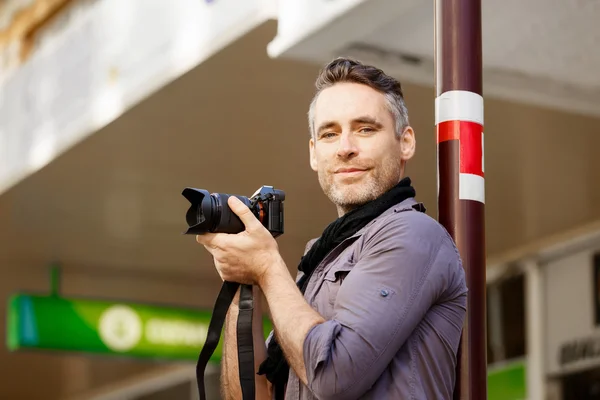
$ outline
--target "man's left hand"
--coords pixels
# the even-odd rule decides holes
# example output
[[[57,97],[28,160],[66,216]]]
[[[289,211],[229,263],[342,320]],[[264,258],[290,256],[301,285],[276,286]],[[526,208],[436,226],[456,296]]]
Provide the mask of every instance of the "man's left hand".
[[[234,196],[230,196],[228,200],[229,207],[241,220],[245,226],[245,230],[237,234],[216,233],[208,233],[196,236],[196,241],[201,244],[212,254],[217,271],[224,281],[235,282],[243,284],[259,284],[264,274],[269,268],[276,267],[281,258],[278,249],[277,243],[269,231],[264,227],[247,206]]]

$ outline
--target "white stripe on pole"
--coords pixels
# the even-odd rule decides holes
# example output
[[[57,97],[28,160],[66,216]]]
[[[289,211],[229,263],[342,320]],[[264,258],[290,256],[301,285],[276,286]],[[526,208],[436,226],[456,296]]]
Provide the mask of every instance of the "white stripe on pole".
[[[483,96],[469,91],[453,90],[444,93],[435,99],[435,125],[447,121],[465,121],[474,122],[483,125],[484,115],[484,111]]]
[[[478,201],[485,204],[485,182],[483,177],[479,175],[463,173],[460,173],[459,178],[459,200],[471,200]]]

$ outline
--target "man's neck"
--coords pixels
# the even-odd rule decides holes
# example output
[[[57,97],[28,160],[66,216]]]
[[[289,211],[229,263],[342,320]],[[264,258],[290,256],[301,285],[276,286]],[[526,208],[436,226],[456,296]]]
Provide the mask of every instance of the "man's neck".
[[[364,204],[354,204],[338,205],[336,204],[337,213],[339,218],[343,216],[353,210],[367,203],[362,203]],[[396,182],[391,186],[374,199],[373,199],[369,201],[373,201],[375,200],[398,184],[404,177],[404,169],[402,166],[400,176]]]
[[[359,205],[352,205],[342,206],[336,205],[338,216],[340,218],[351,211],[361,206]]]

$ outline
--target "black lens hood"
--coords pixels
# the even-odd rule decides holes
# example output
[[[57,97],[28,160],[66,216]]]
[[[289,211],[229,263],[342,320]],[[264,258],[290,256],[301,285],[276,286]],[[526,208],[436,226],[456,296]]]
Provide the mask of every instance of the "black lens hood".
[[[188,187],[183,190],[182,194],[191,204],[186,213],[186,221],[188,225],[188,229],[182,234],[199,234],[207,232],[209,230],[209,226],[212,215],[210,204],[210,193],[206,190]],[[208,200],[208,207],[204,206],[205,199]]]

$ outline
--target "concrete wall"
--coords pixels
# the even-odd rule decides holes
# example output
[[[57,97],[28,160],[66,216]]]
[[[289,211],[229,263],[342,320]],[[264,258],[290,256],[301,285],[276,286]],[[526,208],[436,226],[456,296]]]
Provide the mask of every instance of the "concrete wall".
[[[555,375],[569,373],[600,366],[600,327],[595,320],[595,303],[600,301],[600,293],[594,293],[594,288],[600,287],[600,281],[594,285],[593,261],[593,251],[583,251],[549,263],[544,267],[545,283],[545,314],[546,357],[545,364],[549,375]]]

